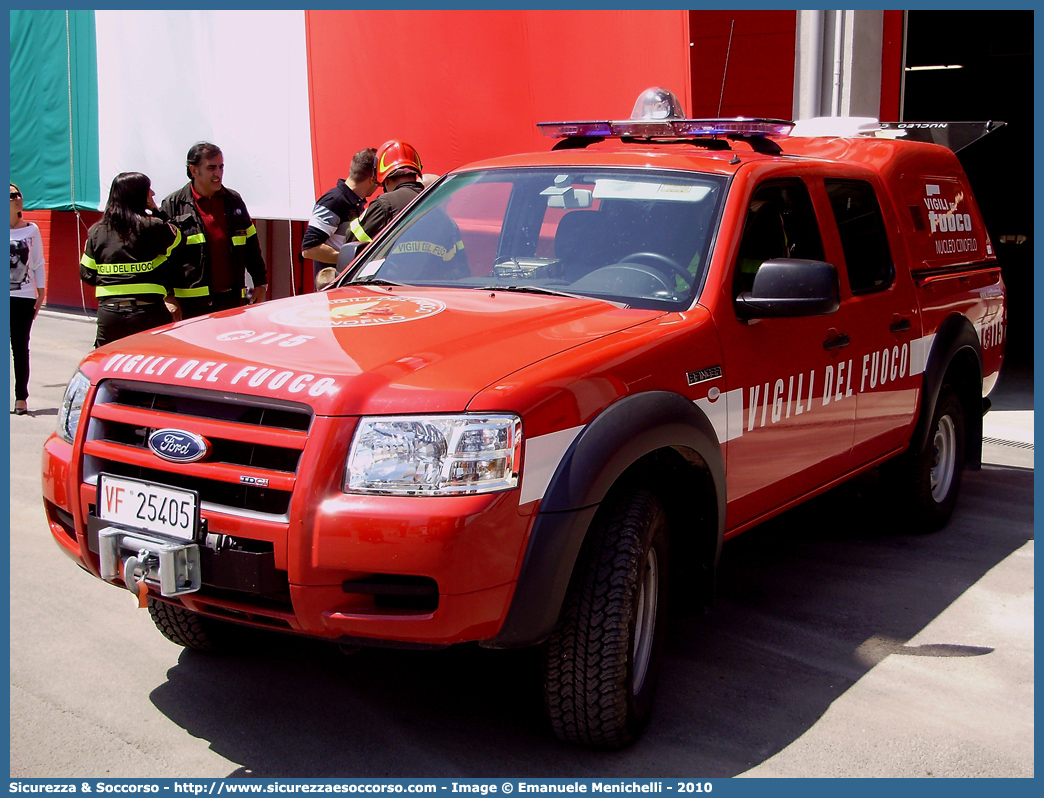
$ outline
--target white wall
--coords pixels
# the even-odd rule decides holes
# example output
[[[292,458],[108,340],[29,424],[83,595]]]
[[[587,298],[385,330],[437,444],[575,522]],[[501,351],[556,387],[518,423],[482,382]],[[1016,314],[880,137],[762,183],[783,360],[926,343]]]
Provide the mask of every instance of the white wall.
[[[104,205],[113,176],[124,171],[142,171],[150,176],[159,199],[186,183],[185,158],[188,148],[201,139],[213,142],[224,151],[226,185],[242,193],[252,217],[307,220],[314,201],[305,41],[304,12],[299,11],[96,11],[99,106],[99,152],[101,196]]]
[[[804,119],[820,116],[848,116],[877,117],[880,111],[881,65],[883,38],[883,10],[839,11],[798,11],[795,65],[794,119]]]

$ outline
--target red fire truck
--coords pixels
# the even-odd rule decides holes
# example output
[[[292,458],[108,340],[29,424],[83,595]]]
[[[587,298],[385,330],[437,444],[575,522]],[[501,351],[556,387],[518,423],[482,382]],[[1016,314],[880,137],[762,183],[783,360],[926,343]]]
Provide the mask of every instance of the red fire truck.
[[[543,646],[545,701],[555,733],[569,741],[611,747],[632,741],[650,714],[662,646],[668,582],[678,578],[709,603],[722,541],[876,466],[899,519],[920,530],[942,527],[952,512],[964,469],[980,464],[983,413],[1001,367],[1005,336],[1005,291],[993,250],[965,174],[949,148],[911,140],[914,131],[852,121],[688,120],[669,91],[643,93],[630,120],[542,124],[557,143],[550,151],[500,158],[457,169],[423,192],[325,291],[176,323],[104,346],[86,357],[68,386],[58,425],[43,454],[43,497],[53,538],[84,570],[133,592],[168,638],[197,650],[219,646],[233,623],[344,642],[437,647],[473,640],[490,647]]]

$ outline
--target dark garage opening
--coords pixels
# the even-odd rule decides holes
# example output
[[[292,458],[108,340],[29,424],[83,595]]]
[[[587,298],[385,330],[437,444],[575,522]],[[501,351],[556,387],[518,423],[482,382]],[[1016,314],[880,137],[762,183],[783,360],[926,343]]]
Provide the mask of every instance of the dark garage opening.
[[[1011,363],[1031,364],[1033,348],[1033,26],[1033,11],[933,11],[908,11],[903,106],[903,121],[1005,121],[1007,125],[957,153],[971,182],[999,260],[1008,292],[1008,332],[1006,356]]]

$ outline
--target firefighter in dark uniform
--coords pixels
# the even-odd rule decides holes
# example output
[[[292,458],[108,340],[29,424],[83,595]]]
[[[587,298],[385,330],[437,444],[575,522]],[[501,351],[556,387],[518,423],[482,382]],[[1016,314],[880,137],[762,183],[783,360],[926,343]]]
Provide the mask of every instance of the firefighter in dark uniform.
[[[402,280],[444,277],[461,277],[470,275],[459,228],[441,208],[435,208],[424,215],[399,237],[380,274],[388,278]],[[391,140],[380,146],[375,156],[375,179],[384,190],[383,194],[369,205],[365,212],[351,223],[350,229],[353,239],[367,244],[397,216],[423,190],[421,161],[416,149],[406,142]]]
[[[114,178],[102,220],[91,227],[80,265],[81,280],[94,287],[98,303],[96,347],[129,335],[181,319],[181,309],[172,292],[182,276],[176,253],[183,239],[178,228],[146,210],[158,212],[150,180],[145,174],[133,172],[119,174]]]
[[[161,210],[181,231],[185,239],[181,259],[185,273],[184,285],[177,288],[176,295],[181,303],[185,319],[246,304],[245,272],[249,273],[255,288],[250,298],[251,304],[263,301],[267,295],[267,271],[254,225],[241,196],[223,185],[223,154],[216,145],[201,141],[190,149],[187,156],[187,172],[191,182],[164,199]]]

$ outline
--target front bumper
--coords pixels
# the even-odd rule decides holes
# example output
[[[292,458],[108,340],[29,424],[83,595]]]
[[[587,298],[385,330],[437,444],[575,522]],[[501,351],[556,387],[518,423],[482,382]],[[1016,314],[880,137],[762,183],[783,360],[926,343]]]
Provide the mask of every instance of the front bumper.
[[[210,511],[205,506],[202,513],[211,537],[223,537],[224,548],[211,549],[199,539],[200,588],[177,596],[161,597],[158,580],[151,595],[212,617],[333,640],[366,640],[434,646],[495,638],[508,612],[533,517],[518,510],[518,490],[479,496],[427,497],[360,496],[341,493],[339,484],[343,468],[343,446],[324,446],[321,438],[309,451],[330,453],[303,461],[287,520],[281,522]],[[71,445],[52,435],[43,452],[43,496],[52,537],[67,554],[101,579],[98,532],[102,525],[95,516],[96,486],[83,481]],[[313,435],[328,432],[326,424],[313,427]],[[123,578],[111,574],[108,581],[123,585]]]

